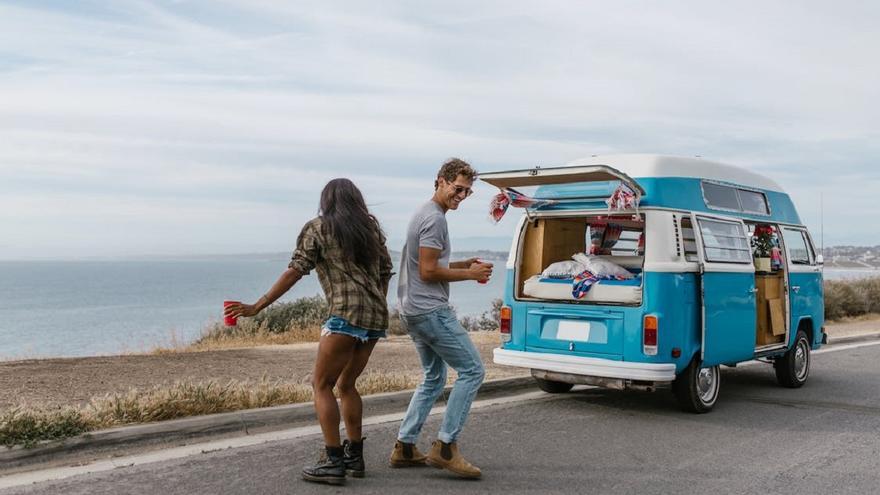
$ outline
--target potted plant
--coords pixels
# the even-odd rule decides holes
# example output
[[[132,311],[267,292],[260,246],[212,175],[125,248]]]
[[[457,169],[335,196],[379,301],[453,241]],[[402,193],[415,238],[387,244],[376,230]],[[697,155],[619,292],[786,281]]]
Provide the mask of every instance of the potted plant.
[[[769,225],[757,225],[754,230],[752,240],[754,247],[755,269],[759,272],[771,272],[771,253],[774,246],[773,237],[775,231],[773,227]]]

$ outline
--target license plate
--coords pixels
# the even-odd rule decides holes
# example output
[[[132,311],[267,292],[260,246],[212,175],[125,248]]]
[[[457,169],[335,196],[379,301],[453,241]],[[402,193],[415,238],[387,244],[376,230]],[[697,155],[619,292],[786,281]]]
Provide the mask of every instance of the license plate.
[[[558,323],[557,336],[556,335],[557,340],[588,342],[590,338],[590,322],[564,320]]]

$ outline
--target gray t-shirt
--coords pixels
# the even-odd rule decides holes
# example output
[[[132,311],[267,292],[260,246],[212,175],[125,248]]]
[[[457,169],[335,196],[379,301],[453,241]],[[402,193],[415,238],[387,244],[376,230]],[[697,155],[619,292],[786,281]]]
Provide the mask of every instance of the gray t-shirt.
[[[435,248],[441,251],[438,262],[439,266],[448,266],[450,255],[450,245],[445,214],[440,206],[431,199],[417,210],[408,224],[406,242],[403,249],[398,284],[398,297],[401,315],[411,316],[426,313],[438,307],[449,304],[449,283],[445,281],[441,282],[427,282],[422,280],[419,274],[419,247]]]

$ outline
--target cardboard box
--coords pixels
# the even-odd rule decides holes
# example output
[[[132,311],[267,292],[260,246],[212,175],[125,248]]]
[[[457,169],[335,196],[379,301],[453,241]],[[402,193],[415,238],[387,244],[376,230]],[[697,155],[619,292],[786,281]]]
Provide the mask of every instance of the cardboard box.
[[[758,274],[755,278],[756,287],[758,291],[756,296],[759,301],[764,301],[774,299],[778,299],[782,297],[782,279],[781,275],[772,274],[766,275]]]
[[[770,323],[770,327],[772,335],[777,336],[781,336],[785,334],[785,320],[784,315],[783,300],[779,298],[771,299],[767,301],[769,307]]]

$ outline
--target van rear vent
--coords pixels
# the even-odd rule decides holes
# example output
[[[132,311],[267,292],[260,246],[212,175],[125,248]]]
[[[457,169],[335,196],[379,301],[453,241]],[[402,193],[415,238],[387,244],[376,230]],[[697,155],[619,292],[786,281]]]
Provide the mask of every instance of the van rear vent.
[[[681,236],[678,219],[677,215],[672,215],[676,246],[676,256],[680,258],[682,253],[682,249]]]

